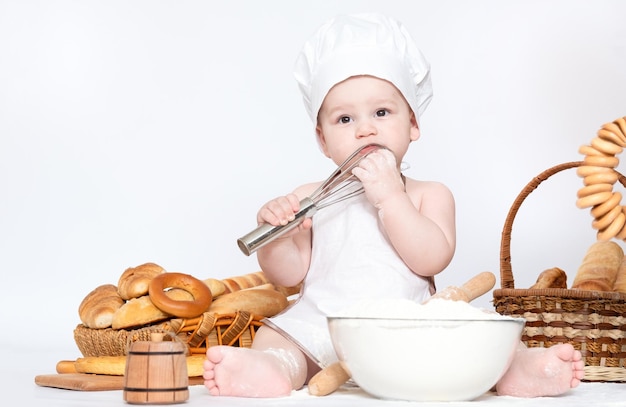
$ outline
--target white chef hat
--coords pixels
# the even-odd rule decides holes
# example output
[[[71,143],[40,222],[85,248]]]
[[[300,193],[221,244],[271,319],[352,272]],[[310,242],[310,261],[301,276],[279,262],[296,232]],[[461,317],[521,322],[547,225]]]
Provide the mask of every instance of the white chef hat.
[[[377,13],[366,13],[353,15],[341,15],[331,19],[319,28],[312,38],[307,41],[296,61],[294,75],[302,94],[306,110],[314,123],[316,123],[319,110],[329,90],[335,85],[350,77],[360,75],[371,75],[391,82],[405,98],[418,120],[432,98],[432,88],[428,63],[405,27],[398,21]]]

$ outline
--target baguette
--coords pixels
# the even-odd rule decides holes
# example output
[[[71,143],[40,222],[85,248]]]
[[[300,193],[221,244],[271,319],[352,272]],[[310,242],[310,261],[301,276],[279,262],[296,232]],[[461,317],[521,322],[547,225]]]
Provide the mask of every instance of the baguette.
[[[623,250],[616,242],[608,240],[595,242],[588,250],[583,259],[582,264],[579,266],[571,289],[601,291],[612,291],[614,283],[616,279],[618,271],[624,258],[624,254]]]
[[[87,357],[79,358],[75,361],[62,361],[57,364],[57,373],[71,373],[75,372],[80,373],[120,376],[124,376],[127,359],[127,356],[98,356],[96,357]],[[203,363],[206,358],[205,355],[192,355],[186,357],[188,376],[190,377],[203,376]]]
[[[251,288],[252,289],[241,290],[222,295],[214,300],[208,310],[208,312],[212,312],[218,314],[225,314],[234,313],[238,311],[246,311],[256,315],[268,317],[274,316],[286,308],[289,304],[287,297],[280,292],[273,289]]]

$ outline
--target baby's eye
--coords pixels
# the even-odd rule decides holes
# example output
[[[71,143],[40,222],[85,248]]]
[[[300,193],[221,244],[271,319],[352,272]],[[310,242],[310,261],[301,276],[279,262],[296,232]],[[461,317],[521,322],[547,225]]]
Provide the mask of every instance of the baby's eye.
[[[376,116],[379,117],[383,117],[387,115],[389,113],[388,110],[384,109],[380,109],[376,111]]]
[[[348,116],[341,116],[338,121],[340,122],[338,123],[346,124],[351,122],[351,118]]]

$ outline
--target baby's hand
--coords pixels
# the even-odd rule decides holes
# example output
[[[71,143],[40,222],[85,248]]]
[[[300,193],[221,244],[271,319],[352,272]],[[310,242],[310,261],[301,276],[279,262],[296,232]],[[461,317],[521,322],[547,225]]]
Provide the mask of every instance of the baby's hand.
[[[353,173],[362,183],[369,202],[377,208],[380,208],[384,200],[395,194],[404,192],[404,184],[401,177],[394,154],[390,151],[386,149],[382,149],[368,155],[368,156],[361,160],[358,167],[353,169]]]
[[[257,215],[257,221],[259,224],[268,223],[274,226],[285,225],[290,221],[295,220],[295,215],[300,209],[300,201],[295,194],[291,193],[291,194],[273,199],[262,206]]]

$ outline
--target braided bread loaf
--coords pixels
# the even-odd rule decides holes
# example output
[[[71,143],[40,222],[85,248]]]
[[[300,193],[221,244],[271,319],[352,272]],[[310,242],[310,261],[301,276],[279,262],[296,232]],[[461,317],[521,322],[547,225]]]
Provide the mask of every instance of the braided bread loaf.
[[[615,281],[613,285],[613,291],[624,293],[626,294],[626,256],[622,261],[618,270],[617,275]]]

